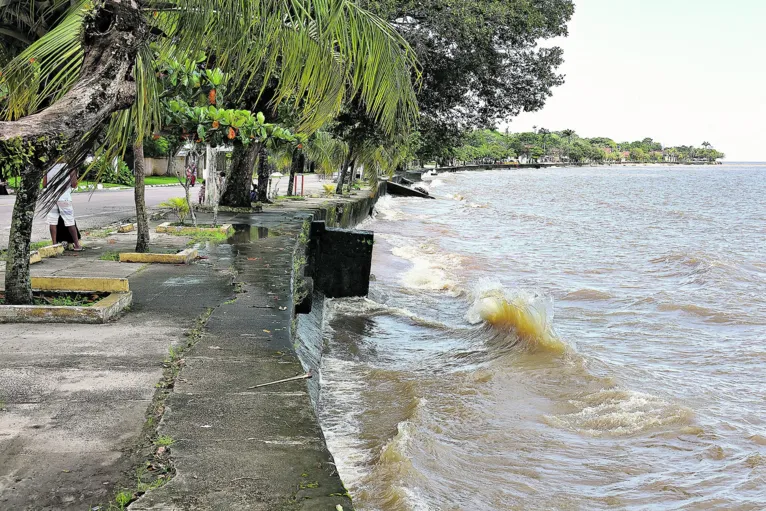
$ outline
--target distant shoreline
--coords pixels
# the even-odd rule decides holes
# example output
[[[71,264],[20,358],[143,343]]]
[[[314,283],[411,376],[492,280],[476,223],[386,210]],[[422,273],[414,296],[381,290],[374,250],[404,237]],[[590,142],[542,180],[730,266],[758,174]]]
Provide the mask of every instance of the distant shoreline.
[[[514,164],[479,164],[455,166],[432,168],[411,169],[404,172],[403,174],[424,174],[432,171],[441,172],[452,172],[476,170],[522,169],[528,169],[578,167],[621,167],[668,166],[719,166],[725,164],[721,162],[696,162],[692,163],[670,162],[652,162],[642,163],[636,162],[614,163],[596,163],[592,162],[584,163],[560,163],[536,163]]]

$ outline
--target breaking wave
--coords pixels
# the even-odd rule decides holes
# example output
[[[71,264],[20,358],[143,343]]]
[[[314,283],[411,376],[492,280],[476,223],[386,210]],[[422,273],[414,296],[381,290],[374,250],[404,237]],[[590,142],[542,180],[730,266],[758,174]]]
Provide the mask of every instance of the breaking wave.
[[[480,284],[481,289],[476,293],[473,303],[467,313],[467,320],[471,323],[476,324],[483,321],[492,326],[494,329],[513,334],[524,347],[531,351],[539,351],[562,354],[567,351],[568,345],[557,336],[553,329],[553,306],[551,298],[531,294],[525,291],[509,292],[499,287],[493,287]]]

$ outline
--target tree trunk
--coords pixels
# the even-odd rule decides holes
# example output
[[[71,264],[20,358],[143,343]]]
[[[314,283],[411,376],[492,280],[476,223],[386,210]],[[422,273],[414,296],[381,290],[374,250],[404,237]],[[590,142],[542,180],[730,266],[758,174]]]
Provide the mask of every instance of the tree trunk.
[[[145,165],[143,145],[143,141],[137,140],[134,144],[133,148],[134,156],[134,169],[135,179],[134,196],[136,212],[137,231],[136,252],[141,253],[147,252],[149,247],[150,237],[147,214],[145,199]]]
[[[17,120],[0,122],[0,159],[26,157],[35,162],[49,162],[45,167],[30,166],[27,161],[21,170],[21,181],[13,212],[6,271],[6,298],[9,304],[31,303],[31,282],[29,276],[29,247],[34,210],[40,193],[39,184],[47,168],[62,157],[74,145],[79,144],[83,137],[104,122],[112,112],[130,106],[135,100],[136,88],[132,73],[138,49],[148,39],[149,32],[137,3],[114,0],[103,0],[87,16],[82,35],[83,57],[79,79],[66,94],[45,109]],[[58,190],[51,188],[49,200],[55,202],[54,195]],[[33,154],[29,157],[30,148]]]
[[[346,174],[351,163],[349,159],[345,159],[340,172],[336,188],[336,194],[342,195],[343,191],[343,187],[345,180]]]
[[[252,183],[253,170],[259,151],[260,144],[251,143],[247,146],[237,143],[234,147],[229,175],[227,179],[226,191],[222,194],[220,203],[225,206],[238,207],[250,207],[250,195]]]
[[[217,151],[208,144],[206,147],[206,159],[207,177],[205,183],[206,187],[205,204],[211,206],[215,206],[215,199],[217,195],[217,172],[216,168],[217,164]]]
[[[268,155],[265,144],[259,144],[258,159],[258,179],[257,202],[264,203],[268,202],[267,192],[268,182]]]
[[[356,178],[356,158],[354,158],[353,160],[352,158],[349,168],[348,178],[347,181],[348,189],[350,190]]]
[[[289,181],[287,191],[287,196],[292,196],[294,193],[294,185],[295,177],[296,173],[303,173],[304,158],[303,153],[301,149],[297,149],[293,152],[292,157],[290,170]]]
[[[5,299],[7,304],[17,305],[32,304],[32,294],[29,267],[30,241],[36,203],[40,192],[40,185],[45,169],[35,169],[22,175],[20,184],[17,189],[15,203],[12,215],[8,247],[5,277]]]

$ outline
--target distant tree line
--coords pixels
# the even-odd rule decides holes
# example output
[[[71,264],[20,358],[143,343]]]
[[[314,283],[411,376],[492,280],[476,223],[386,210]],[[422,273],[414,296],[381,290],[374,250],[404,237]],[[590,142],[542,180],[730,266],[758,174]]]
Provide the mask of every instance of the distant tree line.
[[[700,163],[704,162],[711,163],[723,158],[725,154],[713,148],[712,144],[706,141],[698,147],[685,145],[672,147],[667,147],[649,137],[635,141],[617,142],[610,138],[604,137],[585,138],[578,136],[574,130],[568,129],[557,131],[534,127],[532,132],[511,133],[488,129],[479,129],[466,132],[463,136],[460,144],[452,149],[450,157],[445,159],[452,163],[488,163],[516,161],[522,163],[614,163],[629,162],[646,163],[655,162]]]

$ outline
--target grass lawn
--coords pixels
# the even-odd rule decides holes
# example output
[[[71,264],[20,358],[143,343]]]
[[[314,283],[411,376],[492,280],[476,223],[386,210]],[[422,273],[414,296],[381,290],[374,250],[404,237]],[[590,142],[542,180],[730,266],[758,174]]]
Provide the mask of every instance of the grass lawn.
[[[8,183],[11,188],[18,188],[19,183],[20,179],[19,177],[12,177],[8,179]],[[123,185],[112,183],[101,183],[104,188],[112,188],[125,186],[127,185]],[[97,183],[90,181],[79,181],[78,186],[94,185]],[[40,185],[42,188],[42,181]]]
[[[145,179],[145,185],[152,185],[171,184],[178,185],[179,183],[178,179],[174,176],[147,176],[143,179]]]
[[[128,187],[128,185],[124,185],[112,183],[99,183],[105,188],[127,187]],[[81,181],[79,182],[78,183],[78,187],[83,186],[96,186],[97,183],[90,181]]]

